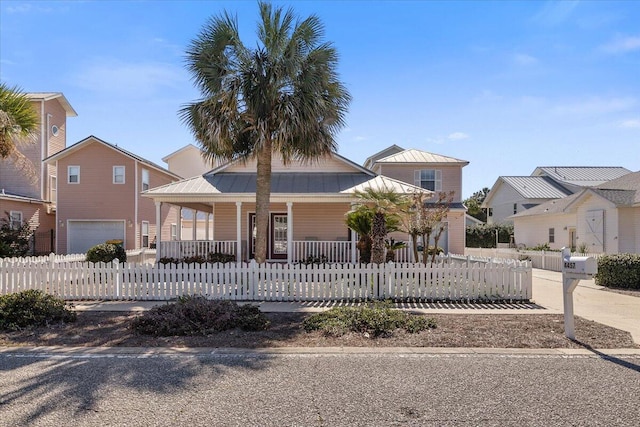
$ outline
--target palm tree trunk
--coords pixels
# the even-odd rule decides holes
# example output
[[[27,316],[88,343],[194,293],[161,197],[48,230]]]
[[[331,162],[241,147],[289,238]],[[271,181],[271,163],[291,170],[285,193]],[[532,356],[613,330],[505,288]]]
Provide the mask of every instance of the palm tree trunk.
[[[384,243],[384,239],[387,233],[386,228],[385,217],[382,212],[376,212],[373,218],[372,227],[372,238],[371,259],[371,263],[378,264],[384,263],[384,254],[385,248]]]
[[[272,156],[271,147],[271,141],[268,139],[258,153],[257,158],[257,172],[256,195],[256,231],[255,254],[255,259],[257,263],[264,263],[267,258],[267,248],[271,184],[271,160]]]

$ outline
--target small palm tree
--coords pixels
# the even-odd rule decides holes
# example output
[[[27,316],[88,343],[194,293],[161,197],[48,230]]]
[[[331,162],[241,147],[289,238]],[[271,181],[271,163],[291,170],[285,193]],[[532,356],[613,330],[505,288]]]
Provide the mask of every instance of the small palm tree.
[[[271,168],[272,156],[275,152],[281,156],[285,164],[296,159],[309,161],[328,155],[338,148],[334,137],[343,126],[350,95],[337,77],[337,53],[331,44],[323,41],[324,26],[314,14],[303,20],[298,19],[291,10],[284,10],[265,2],[259,2],[258,45],[254,48],[246,47],[240,39],[237,20],[226,12],[211,19],[187,49],[187,65],[195,82],[202,94],[202,99],[182,107],[180,115],[191,130],[208,158],[224,160],[255,158],[257,163],[256,198],[256,241],[255,260],[260,263],[266,260],[271,184]]]
[[[346,216],[346,224],[351,230],[358,234],[359,238],[357,245],[357,250],[358,248],[360,258],[359,259],[360,263],[370,263],[371,259],[371,237],[370,237],[373,212],[369,210],[360,209],[348,212]]]
[[[38,116],[29,99],[18,87],[10,87],[4,83],[0,83],[0,159],[6,159],[12,163],[28,177],[32,179],[36,177],[36,171],[34,165],[20,152],[19,147],[25,145],[36,143],[39,123]]]
[[[355,209],[360,210],[370,211],[372,216],[370,236],[372,241],[371,246],[371,263],[379,264],[385,262],[385,239],[388,233],[399,229],[400,222],[399,213],[404,209],[408,202],[406,197],[392,190],[367,188],[366,190],[354,193],[361,200]]]

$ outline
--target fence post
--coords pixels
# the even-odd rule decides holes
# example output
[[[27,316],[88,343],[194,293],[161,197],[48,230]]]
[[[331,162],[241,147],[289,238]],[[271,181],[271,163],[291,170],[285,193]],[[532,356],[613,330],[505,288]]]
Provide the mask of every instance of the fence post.
[[[117,258],[113,260],[113,264],[115,271],[115,281],[114,279],[115,295],[116,299],[119,299],[120,295],[120,263],[118,259]]]
[[[541,252],[542,257],[541,262],[541,267],[544,271],[545,267],[545,261],[546,255],[545,257],[545,252],[543,249]]]
[[[55,256],[53,252],[49,254],[49,263],[51,268],[53,268],[55,264]]]

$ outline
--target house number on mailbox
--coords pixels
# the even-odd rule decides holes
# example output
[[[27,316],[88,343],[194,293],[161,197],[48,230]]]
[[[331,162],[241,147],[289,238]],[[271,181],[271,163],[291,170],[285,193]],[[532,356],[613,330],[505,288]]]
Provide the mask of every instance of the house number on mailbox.
[[[567,269],[575,269],[576,267],[576,263],[574,262],[564,262],[564,268]]]

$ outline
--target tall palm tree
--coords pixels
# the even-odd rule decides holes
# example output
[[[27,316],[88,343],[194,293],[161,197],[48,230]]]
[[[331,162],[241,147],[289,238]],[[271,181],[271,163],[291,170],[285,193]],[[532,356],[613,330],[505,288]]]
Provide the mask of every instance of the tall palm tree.
[[[20,146],[36,142],[39,123],[39,118],[29,99],[18,87],[10,87],[4,83],[0,83],[0,159],[6,159],[12,163],[27,176],[31,178],[35,178],[36,171],[33,165],[19,150]]]
[[[273,8],[270,3],[259,2],[258,45],[254,48],[246,47],[239,38],[237,18],[225,13],[210,19],[198,36],[190,44],[187,51],[187,66],[202,95],[202,99],[186,105],[179,111],[183,120],[191,130],[208,159],[230,160],[255,158],[257,162],[256,207],[256,237],[255,260],[260,263],[266,261],[268,221],[271,186],[271,163],[274,152],[281,156],[285,164],[293,160],[314,160],[337,150],[335,135],[344,125],[344,119],[350,99],[349,93],[339,80],[336,72],[338,57],[332,44],[322,41],[324,29],[319,19],[313,15],[303,20],[298,19],[291,9]]]

